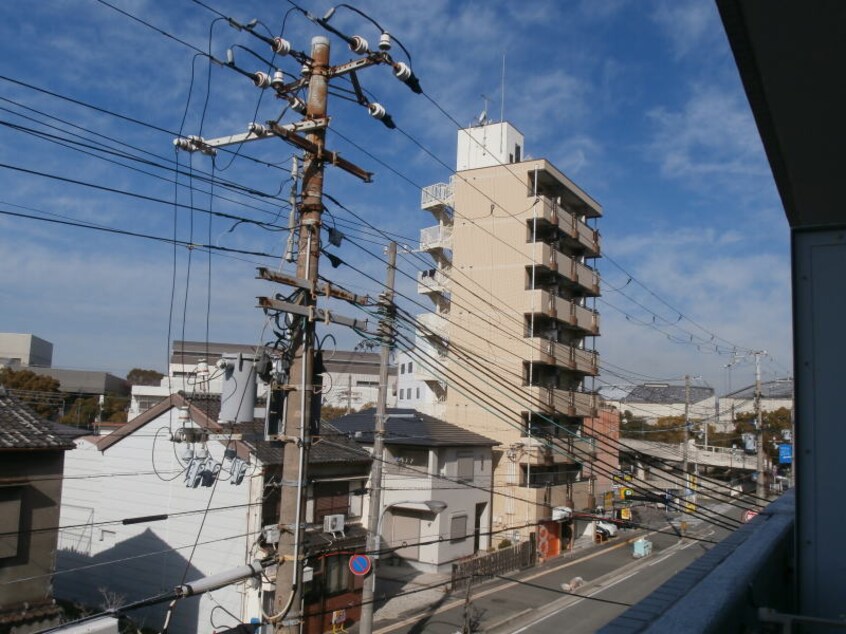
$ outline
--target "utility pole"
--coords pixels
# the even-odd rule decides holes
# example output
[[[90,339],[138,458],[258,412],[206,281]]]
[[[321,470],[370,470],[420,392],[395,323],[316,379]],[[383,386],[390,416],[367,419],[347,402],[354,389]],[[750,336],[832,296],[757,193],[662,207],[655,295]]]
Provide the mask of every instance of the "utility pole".
[[[306,486],[312,410],[315,321],[304,318],[292,342],[292,362],[289,375],[292,385],[299,381],[299,386],[289,392],[283,435],[289,440],[284,445],[279,525],[278,562],[276,583],[275,612],[284,616],[275,625],[276,633],[295,634],[299,632],[302,618],[302,562],[304,554],[304,531]],[[299,236],[296,275],[317,287],[320,250],[320,233],[323,198],[325,127],[319,127],[308,132],[307,137],[314,150],[305,152],[299,216]],[[306,110],[306,116],[312,120],[326,118],[330,51],[329,40],[324,36],[317,36],[312,39],[310,72]],[[284,585],[279,578],[290,569],[291,586],[288,592],[283,591]],[[304,293],[305,307],[314,305],[314,297],[309,293]],[[298,392],[299,399],[290,398]],[[297,437],[300,442],[290,442]]]
[[[685,374],[685,398],[684,421],[684,434],[683,457],[683,472],[685,492],[685,499],[687,495],[689,480],[688,474],[689,464],[689,449],[690,427],[689,417],[690,395],[690,376]]]
[[[388,389],[388,364],[391,350],[393,346],[394,332],[393,318],[394,314],[394,289],[397,246],[395,242],[391,242],[388,247],[388,263],[386,279],[386,290],[379,299],[384,312],[379,330],[381,338],[379,385],[375,423],[371,480],[369,496],[368,530],[366,551],[373,556],[378,548],[380,542],[378,530],[381,507],[383,451],[386,416],[386,405]],[[377,563],[378,559],[374,557],[370,573],[365,579],[362,591],[362,602],[360,626],[360,634],[372,634]]]
[[[755,389],[754,404],[756,420],[755,426],[756,430],[757,470],[756,496],[760,499],[766,498],[765,475],[765,458],[763,440],[763,426],[762,421],[761,396],[760,356],[767,353],[764,351],[754,351],[756,368],[755,373]]]

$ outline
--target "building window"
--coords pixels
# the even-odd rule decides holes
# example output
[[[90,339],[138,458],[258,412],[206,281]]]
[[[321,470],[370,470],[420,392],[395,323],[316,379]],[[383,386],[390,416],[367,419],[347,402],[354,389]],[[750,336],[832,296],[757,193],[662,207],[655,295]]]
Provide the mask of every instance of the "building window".
[[[403,362],[400,367],[400,374],[404,374],[405,372],[405,365]]]
[[[351,581],[352,575],[348,567],[349,561],[349,555],[340,555],[342,556],[326,557],[325,562],[324,585],[324,594],[331,595],[344,593],[351,590]]]
[[[17,556],[18,550],[21,519],[22,493],[23,487],[17,486],[13,487],[0,487],[0,559]]]
[[[408,365],[408,372],[411,373],[412,373],[413,369],[413,362],[409,362]]]
[[[419,401],[420,397],[420,389],[418,386],[416,389],[416,397]]]
[[[466,538],[467,534],[467,515],[455,515],[451,518],[450,525],[450,542],[459,542]]]
[[[379,387],[379,381],[368,380],[356,380],[356,387]]]
[[[345,515],[349,515],[349,482],[345,481],[340,481],[336,482],[318,482],[314,484],[314,522],[322,526],[325,515],[341,514]]]
[[[422,449],[402,448],[394,451],[394,459],[397,464],[405,466],[410,466],[424,469],[428,468],[428,450]]]
[[[457,476],[459,480],[466,481],[472,481],[474,477],[474,456],[472,452],[468,452],[458,452],[457,457]]]
[[[400,401],[404,399],[403,398],[404,390],[402,389],[399,390],[398,398]]]

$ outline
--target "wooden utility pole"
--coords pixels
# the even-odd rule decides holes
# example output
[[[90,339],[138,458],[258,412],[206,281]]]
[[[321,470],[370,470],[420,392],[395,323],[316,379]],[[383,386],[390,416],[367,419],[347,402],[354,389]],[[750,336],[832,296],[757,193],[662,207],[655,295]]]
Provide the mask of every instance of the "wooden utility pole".
[[[276,633],[294,634],[299,633],[302,619],[302,562],[304,555],[304,528],[308,458],[309,454],[313,389],[315,321],[304,317],[292,341],[292,362],[289,376],[291,385],[284,423],[284,446],[279,524],[278,563],[276,581],[275,611],[282,616],[275,626]],[[321,216],[323,209],[323,192],[325,128],[319,127],[309,132],[307,138],[315,150],[306,152],[302,180],[297,267],[297,276],[317,286],[320,249]],[[321,119],[326,117],[330,49],[328,37],[318,36],[312,39],[310,76],[308,85],[307,118]],[[310,293],[305,293],[305,306],[312,306],[315,300]],[[283,580],[290,577],[289,587]]]
[[[381,512],[382,473],[385,426],[387,418],[386,407],[388,388],[388,364],[391,350],[393,346],[394,330],[393,318],[394,310],[394,291],[397,245],[392,241],[388,247],[388,263],[386,285],[386,290],[379,299],[383,312],[379,330],[382,342],[380,356],[379,390],[378,394],[373,446],[373,458],[369,499],[368,530],[366,551],[373,557],[379,549],[380,539],[378,533],[379,520]],[[362,591],[362,604],[360,626],[360,634],[372,634],[377,560],[375,556],[370,573],[365,579]]]
[[[683,474],[685,491],[684,492],[686,501],[689,481],[688,471],[689,467],[689,450],[690,428],[689,414],[690,400],[690,376],[685,374],[685,397],[684,420],[684,433],[683,456]]]

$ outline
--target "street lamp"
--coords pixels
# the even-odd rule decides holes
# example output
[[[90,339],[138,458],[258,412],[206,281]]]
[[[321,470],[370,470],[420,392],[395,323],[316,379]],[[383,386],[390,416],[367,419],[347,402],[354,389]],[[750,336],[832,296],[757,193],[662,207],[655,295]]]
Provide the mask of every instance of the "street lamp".
[[[378,520],[375,534],[372,540],[368,539],[368,543],[373,543],[374,547],[372,551],[373,566],[369,574],[364,580],[362,591],[362,604],[360,626],[359,633],[364,634],[372,634],[373,620],[376,573],[376,562],[379,558],[379,552],[381,548],[381,535],[383,522],[388,510],[396,506],[409,504],[424,505],[431,513],[438,514],[447,508],[447,503],[442,501],[434,500],[421,501],[417,500],[391,502],[382,510]],[[370,527],[372,535],[372,527]]]

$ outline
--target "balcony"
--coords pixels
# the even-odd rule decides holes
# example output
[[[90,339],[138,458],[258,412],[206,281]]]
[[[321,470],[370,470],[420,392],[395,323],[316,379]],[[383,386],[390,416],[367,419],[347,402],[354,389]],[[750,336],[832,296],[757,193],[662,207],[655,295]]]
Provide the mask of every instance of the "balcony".
[[[441,294],[449,292],[449,283],[450,281],[445,273],[438,269],[428,269],[430,270],[420,271],[417,278],[418,286],[418,293],[423,294],[437,293]]]
[[[597,394],[537,386],[530,386],[529,390],[531,402],[537,406],[538,410],[548,414],[556,413],[574,417],[597,417]]]
[[[562,437],[555,437],[539,435],[524,436],[522,440],[526,448],[531,449],[525,456],[523,462],[532,465],[577,464],[589,462],[596,454],[595,439],[582,436],[574,436],[569,434]]]
[[[593,376],[598,375],[598,355],[596,351],[585,350],[546,339],[536,337],[529,340],[531,347],[531,351],[529,361],[556,366]]]
[[[599,335],[600,320],[597,312],[579,305],[573,301],[559,297],[547,291],[537,289],[528,291],[523,294],[523,301],[520,308],[524,314],[539,313],[551,318],[556,319],[575,328],[579,329],[590,335]]]
[[[424,187],[421,191],[421,208],[426,211],[430,211],[437,219],[444,221],[452,220],[452,208],[454,204],[454,193],[452,180],[448,183],[439,183]]]
[[[527,258],[532,260],[539,267],[543,267],[553,271],[568,281],[583,288],[586,295],[597,296],[600,292],[599,286],[600,282],[599,274],[593,269],[571,257],[566,255],[559,251],[552,245],[541,242],[529,242],[526,246]]]
[[[448,322],[441,314],[429,312],[417,315],[418,331],[421,336],[429,338],[436,337],[442,340],[446,341],[448,337]]]
[[[443,250],[452,248],[452,225],[438,225],[428,227],[420,230],[420,251],[430,251],[435,249],[439,249]]]
[[[444,378],[441,373],[430,367],[425,367],[419,362],[415,364],[413,374],[415,379],[424,382],[440,382],[444,380]],[[439,362],[444,363],[446,359],[440,359]]]
[[[528,218],[530,230],[535,213],[539,225],[549,225],[557,227],[574,245],[584,249],[589,257],[599,257],[601,250],[600,234],[554,201],[546,197],[541,197],[541,204],[536,206],[534,211]]]

